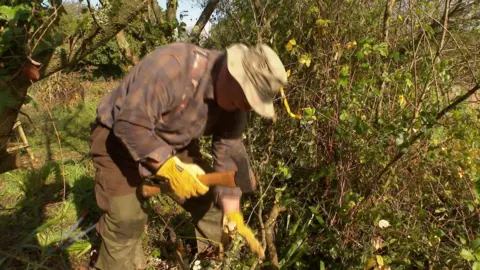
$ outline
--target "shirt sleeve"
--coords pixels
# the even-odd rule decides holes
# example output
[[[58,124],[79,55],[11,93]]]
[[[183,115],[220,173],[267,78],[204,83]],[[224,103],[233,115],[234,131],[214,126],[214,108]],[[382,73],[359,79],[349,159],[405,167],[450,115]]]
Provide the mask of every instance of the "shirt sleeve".
[[[175,79],[175,75],[171,72],[175,70],[180,70],[180,64],[174,56],[165,56],[160,59],[149,60],[142,64],[135,72],[134,76],[128,84],[128,92],[122,104],[113,126],[113,132],[125,146],[134,160],[138,162],[140,175],[146,177],[153,174],[141,162],[147,159],[151,159],[161,164],[174,154],[174,148],[155,134],[155,124],[160,120],[162,113],[168,110],[170,101],[174,99],[170,95],[169,90],[170,82]]]
[[[236,155],[242,155],[238,159],[244,160],[248,161],[248,157],[242,138],[246,123],[246,113],[238,111],[236,112],[226,112],[221,114],[218,124],[219,128],[214,131],[212,140],[213,158],[213,166],[215,171],[222,171],[243,170],[238,172],[241,178],[235,180],[243,182],[241,185],[243,193],[249,193],[255,191],[256,187],[256,181],[252,170],[249,163],[244,166],[237,167],[231,156],[232,152]]]

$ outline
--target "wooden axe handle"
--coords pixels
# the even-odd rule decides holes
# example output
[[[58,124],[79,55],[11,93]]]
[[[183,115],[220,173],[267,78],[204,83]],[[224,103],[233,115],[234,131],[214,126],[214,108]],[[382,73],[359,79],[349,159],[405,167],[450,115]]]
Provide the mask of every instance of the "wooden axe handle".
[[[225,186],[229,187],[234,188],[236,187],[235,180],[235,171],[229,171],[227,172],[217,172],[201,175],[198,176],[199,180],[205,185],[209,187],[212,186],[216,185]]]
[[[209,187],[211,186],[218,185],[230,187],[236,187],[235,182],[235,171],[230,171],[228,172],[216,172],[202,175],[198,176],[199,180],[205,185]],[[158,186],[142,185],[142,195],[145,197],[150,197],[161,193],[161,188]]]

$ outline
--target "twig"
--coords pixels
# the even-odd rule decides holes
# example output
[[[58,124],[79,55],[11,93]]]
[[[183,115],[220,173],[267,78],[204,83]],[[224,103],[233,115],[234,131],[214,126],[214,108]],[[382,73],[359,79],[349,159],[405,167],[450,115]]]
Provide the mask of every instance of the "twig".
[[[25,116],[26,118],[27,116],[27,118],[34,129],[36,132],[37,130],[30,116],[24,112],[20,110],[19,109],[19,113]]]
[[[261,40],[260,34],[259,27],[257,20],[256,10],[252,0],[250,0],[251,7],[253,12],[253,16],[256,28],[257,36],[257,41],[260,42]]]
[[[90,0],[87,0],[87,6],[89,11],[91,15],[93,20],[97,26],[98,28],[102,29],[101,25],[100,25],[96,19],[95,14],[94,16],[94,12],[91,7]]]
[[[444,21],[443,26],[442,37],[437,52],[435,59],[441,55],[441,51],[442,51],[445,44],[445,39],[447,31],[448,25],[448,17],[450,4],[450,0],[446,0],[445,3],[444,15],[443,17]]]
[[[63,151],[61,143],[61,140],[58,131],[56,127],[55,122],[52,116],[50,109],[47,106],[47,111],[52,122],[52,125],[54,129],[54,131],[58,141],[60,151],[61,165],[61,174],[63,182],[63,201],[67,200],[66,199],[66,184],[64,166],[64,158]]]
[[[48,30],[53,23],[54,22],[56,21],[58,14],[58,10],[55,6],[53,14],[50,16],[53,17],[48,25],[44,30],[43,32],[37,40],[33,48],[30,50],[29,55],[31,58],[32,54],[38,45],[41,40]],[[39,27],[36,32],[32,35],[32,39],[34,38],[37,32],[37,31],[41,29],[41,27]]]

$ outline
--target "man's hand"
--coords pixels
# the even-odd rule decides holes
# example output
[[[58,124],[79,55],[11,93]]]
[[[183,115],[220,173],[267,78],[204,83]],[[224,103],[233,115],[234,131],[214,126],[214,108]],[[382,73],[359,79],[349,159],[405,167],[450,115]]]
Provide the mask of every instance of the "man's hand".
[[[224,213],[225,218],[224,223],[230,231],[230,227],[236,227],[238,234],[245,238],[252,251],[262,260],[265,258],[264,250],[256,238],[251,230],[248,226],[244,224],[242,213],[239,211],[232,211],[234,212]]]
[[[203,195],[208,192],[209,188],[205,185],[200,182],[197,176],[205,174],[205,172],[198,166],[194,164],[187,164],[182,162],[176,157],[172,157],[165,162],[160,168],[155,175],[165,178],[167,182],[170,186],[173,192],[182,200],[187,199],[191,197],[197,197]]]

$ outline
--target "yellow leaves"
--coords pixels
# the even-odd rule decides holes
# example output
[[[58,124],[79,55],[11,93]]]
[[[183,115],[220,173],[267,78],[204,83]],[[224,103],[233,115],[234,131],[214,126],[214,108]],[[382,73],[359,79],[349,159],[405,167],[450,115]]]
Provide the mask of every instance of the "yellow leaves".
[[[350,201],[348,204],[348,205],[350,209],[356,206],[356,203],[354,201]]]
[[[401,21],[403,21],[403,17],[400,15],[398,15],[398,19]]]
[[[402,109],[405,108],[406,104],[406,100],[404,96],[402,95],[400,95],[398,99],[398,104],[399,102],[400,106]]]
[[[371,269],[375,267],[376,266],[376,262],[374,258],[369,258],[366,262],[364,268],[364,269],[368,270],[366,269]]]
[[[346,43],[346,48],[349,49],[353,48],[357,46],[357,42],[355,41],[351,41]]]
[[[289,78],[291,74],[291,72],[289,69],[287,72],[286,70],[286,74],[287,78]]]
[[[291,52],[296,44],[296,40],[295,39],[291,39],[286,45],[286,47],[285,45],[287,51],[290,52]]]
[[[316,25],[319,25],[321,27],[326,27],[330,24],[334,22],[330,20],[319,19],[316,21]]]
[[[375,237],[377,238],[372,239],[372,244],[375,249],[375,250],[379,250],[382,246],[383,240],[379,237]]]
[[[309,56],[304,54],[299,58],[299,63],[304,64],[308,67],[310,66],[311,62],[311,60]]]
[[[384,265],[384,261],[382,256],[378,255],[376,255],[376,259],[378,266],[382,266]]]
[[[463,179],[464,175],[464,173],[461,167],[458,167],[457,170],[458,174],[461,179]]]

